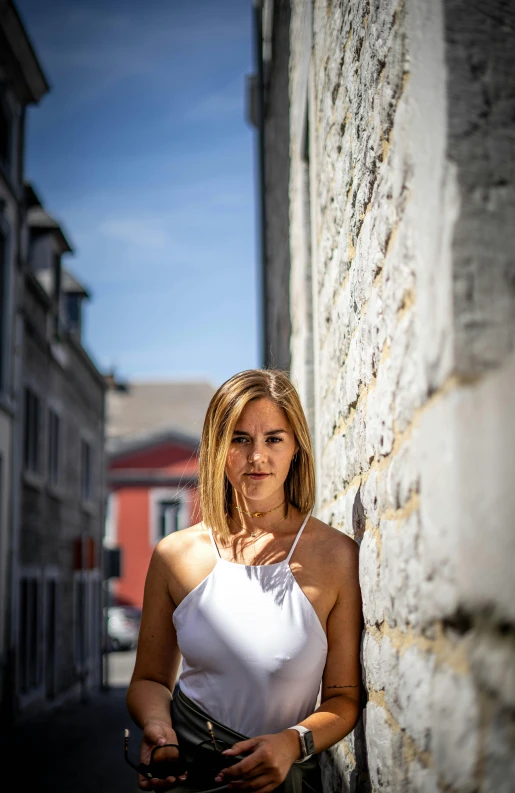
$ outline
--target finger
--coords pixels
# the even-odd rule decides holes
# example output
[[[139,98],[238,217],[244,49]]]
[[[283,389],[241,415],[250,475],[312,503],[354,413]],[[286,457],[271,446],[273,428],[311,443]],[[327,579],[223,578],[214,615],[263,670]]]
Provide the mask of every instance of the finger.
[[[222,754],[224,755],[231,756],[245,753],[250,751],[254,748],[260,743],[260,738],[258,737],[247,739],[247,740],[236,743],[229,749],[223,751]]]
[[[143,742],[153,746],[158,745],[162,745],[167,742],[166,737],[164,731],[162,727],[158,725],[148,725],[143,732]]]
[[[247,757],[235,764],[223,769],[218,774],[225,779],[230,779],[245,776],[250,772],[255,771],[262,765],[261,759],[253,754]]]
[[[247,775],[244,779],[238,779],[230,782],[230,787],[237,787],[242,789],[251,789],[251,785],[263,786],[266,782],[270,781],[270,776],[265,773],[262,768],[258,772],[251,776]]]
[[[176,777],[172,776],[166,779],[158,778],[153,777],[150,781],[152,785],[154,790],[168,790],[171,785],[175,784],[176,780]]]
[[[163,781],[168,785],[172,785],[175,781],[179,782],[183,782],[187,780],[187,772],[184,773],[176,778],[172,777],[168,777]]]
[[[237,780],[232,780],[230,781],[238,782],[249,781],[253,780],[262,775],[266,773],[266,769],[263,764],[258,764],[260,765],[245,774],[240,776]]]
[[[179,756],[179,751],[176,747],[170,746],[160,745],[162,746],[153,747],[153,759],[155,763],[168,762],[174,762],[178,760]]]

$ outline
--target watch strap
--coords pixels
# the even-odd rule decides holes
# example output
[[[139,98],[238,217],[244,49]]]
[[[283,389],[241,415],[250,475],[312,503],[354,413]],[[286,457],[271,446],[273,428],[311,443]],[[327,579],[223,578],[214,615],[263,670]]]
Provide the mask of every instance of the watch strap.
[[[301,763],[310,758],[314,752],[314,743],[311,731],[305,727],[300,725],[296,725],[289,728],[298,732],[301,749],[301,758],[294,762]]]

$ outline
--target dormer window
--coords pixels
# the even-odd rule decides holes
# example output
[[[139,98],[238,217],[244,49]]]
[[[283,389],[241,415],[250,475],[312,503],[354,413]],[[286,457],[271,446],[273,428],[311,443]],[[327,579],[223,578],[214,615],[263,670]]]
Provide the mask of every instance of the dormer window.
[[[81,325],[82,305],[83,295],[75,293],[67,293],[65,296],[65,326],[68,331],[80,338],[81,334]]]

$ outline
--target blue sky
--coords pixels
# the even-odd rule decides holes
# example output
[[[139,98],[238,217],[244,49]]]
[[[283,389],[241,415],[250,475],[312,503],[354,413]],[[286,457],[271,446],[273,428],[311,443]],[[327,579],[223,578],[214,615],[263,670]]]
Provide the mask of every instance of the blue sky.
[[[254,134],[244,118],[244,76],[251,71],[251,0],[20,0],[16,3],[52,89],[29,113],[27,128],[26,173],[49,211],[61,222],[76,252],[63,262],[92,291],[92,301],[86,305],[84,344],[99,367],[134,379],[206,378],[217,384],[237,371],[258,365],[258,328],[254,168]]]

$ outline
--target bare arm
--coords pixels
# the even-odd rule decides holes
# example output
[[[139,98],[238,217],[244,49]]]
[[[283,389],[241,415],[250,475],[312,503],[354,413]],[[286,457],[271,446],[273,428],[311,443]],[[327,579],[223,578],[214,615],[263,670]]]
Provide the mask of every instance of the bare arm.
[[[172,618],[175,606],[169,592],[167,581],[167,568],[159,544],[154,551],[149,567],[146,580],[141,624],[135,666],[126,699],[129,712],[135,723],[143,730],[142,761],[148,763],[151,749],[157,744],[176,743],[177,739],[172,727],[170,709],[171,699],[180,661],[180,654]],[[170,777],[160,782],[153,780],[152,787],[165,790],[174,779]],[[151,785],[140,776],[140,787],[147,790]]]
[[[324,750],[340,740],[354,728],[359,717],[361,688],[359,652],[363,622],[361,595],[359,583],[358,546],[354,543],[348,544],[342,559],[342,580],[337,600],[329,616],[327,624],[328,652],[322,683],[321,704],[315,713],[300,723],[312,731],[317,753]]]

